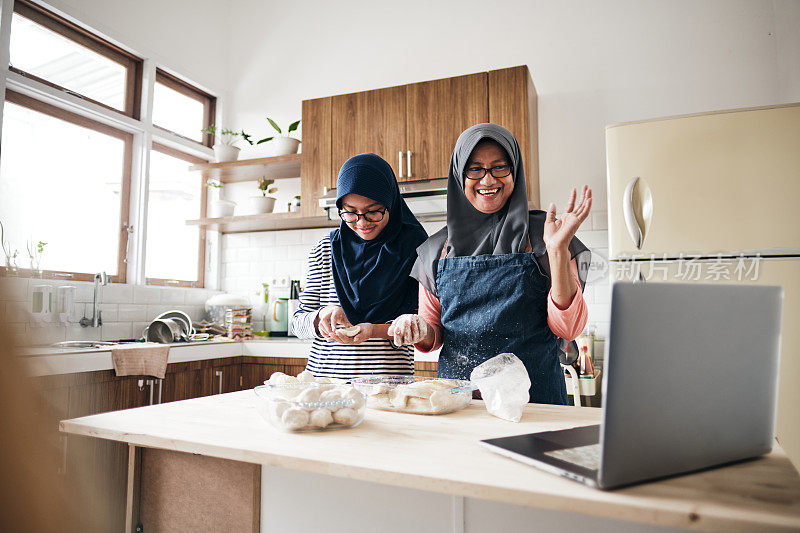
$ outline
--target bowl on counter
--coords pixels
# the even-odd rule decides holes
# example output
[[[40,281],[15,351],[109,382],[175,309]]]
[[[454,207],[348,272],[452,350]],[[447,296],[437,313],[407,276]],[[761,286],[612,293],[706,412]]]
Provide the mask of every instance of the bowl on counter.
[[[363,421],[366,411],[366,395],[348,384],[307,382],[287,383],[268,383],[255,387],[256,409],[262,417],[274,427],[284,431],[295,432],[339,429],[355,427]]]
[[[357,378],[352,380],[353,387],[367,395],[367,408],[416,414],[439,415],[455,412],[469,405],[472,399],[472,393],[477,387],[471,382],[467,380],[443,379],[411,376],[390,375]]]

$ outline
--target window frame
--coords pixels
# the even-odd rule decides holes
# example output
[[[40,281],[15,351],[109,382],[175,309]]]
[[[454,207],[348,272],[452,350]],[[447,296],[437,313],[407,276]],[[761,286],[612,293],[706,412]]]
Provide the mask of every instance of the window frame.
[[[213,124],[216,111],[216,97],[215,97],[172,75],[160,68],[156,68],[156,73],[155,82],[163,85],[193,99],[201,102],[204,108],[203,127],[207,128]],[[214,143],[214,134],[204,133],[201,144],[210,148]],[[198,142],[173,131],[158,125],[153,120],[153,126],[158,129],[164,131],[177,135],[192,142]]]
[[[205,265],[206,243],[206,227],[199,227],[199,234],[198,261],[197,280],[191,281],[148,277],[146,270],[146,260],[143,266],[145,285],[199,288],[205,288]],[[153,142],[151,150],[173,157],[180,159],[192,164],[201,164],[208,163],[209,160],[194,156],[165,145]],[[207,207],[207,198],[208,194],[203,177],[198,173],[199,186],[201,190],[200,218],[204,217]],[[151,231],[148,225],[147,231]],[[145,237],[145,249],[146,247],[146,235]]]
[[[120,110],[25,71],[9,65],[9,70],[113,111],[140,121],[143,73],[143,60],[118,46],[98,36],[76,24],[28,0],[15,0],[13,12],[26,18],[123,66],[127,70],[125,93],[125,110]]]
[[[126,283],[127,277],[127,263],[129,252],[129,239],[131,182],[133,166],[133,151],[134,135],[78,114],[74,113],[7,88],[5,94],[6,101],[69,123],[120,139],[124,142],[124,149],[121,180],[120,201],[119,237],[117,255],[117,274],[109,277],[112,282],[119,283]],[[67,279],[77,281],[93,281],[95,273],[74,272],[59,270],[42,270],[42,278]],[[30,269],[19,268],[21,277],[32,277]]]

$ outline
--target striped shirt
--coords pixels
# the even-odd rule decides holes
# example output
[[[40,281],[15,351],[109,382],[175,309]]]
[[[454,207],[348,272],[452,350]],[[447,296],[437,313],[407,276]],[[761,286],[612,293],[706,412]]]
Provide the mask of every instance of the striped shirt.
[[[292,317],[292,329],[299,338],[313,339],[308,361],[307,367],[315,376],[348,379],[359,376],[379,374],[397,374],[414,375],[413,353],[413,347],[409,346],[396,347],[385,339],[370,339],[359,345],[346,345],[327,341],[316,333],[314,323],[320,310],[327,306],[340,306],[332,275],[330,235],[326,235],[311,250],[308,257],[308,276],[305,289],[301,294],[299,307]]]

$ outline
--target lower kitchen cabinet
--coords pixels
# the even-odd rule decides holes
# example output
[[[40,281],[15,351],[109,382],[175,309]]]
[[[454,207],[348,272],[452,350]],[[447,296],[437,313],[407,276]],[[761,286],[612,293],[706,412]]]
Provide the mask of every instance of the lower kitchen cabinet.
[[[415,375],[421,377],[430,377],[434,378],[437,377],[438,362],[433,362],[415,361]]]
[[[225,393],[237,391],[242,389],[242,383],[241,364],[238,362],[240,357],[213,360],[213,377],[212,388],[213,394]]]
[[[211,395],[212,391],[212,366],[209,361],[190,361],[192,362],[175,363],[169,364],[163,381],[160,385],[161,391],[161,403],[176,401]]]

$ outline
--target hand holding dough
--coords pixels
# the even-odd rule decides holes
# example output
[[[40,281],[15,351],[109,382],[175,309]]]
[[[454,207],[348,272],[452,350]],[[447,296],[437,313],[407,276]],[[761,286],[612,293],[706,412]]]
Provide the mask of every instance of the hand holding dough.
[[[393,343],[397,346],[409,344],[414,344],[420,342],[426,338],[430,327],[422,317],[416,314],[404,314],[394,320],[388,331],[389,334],[393,335]]]

